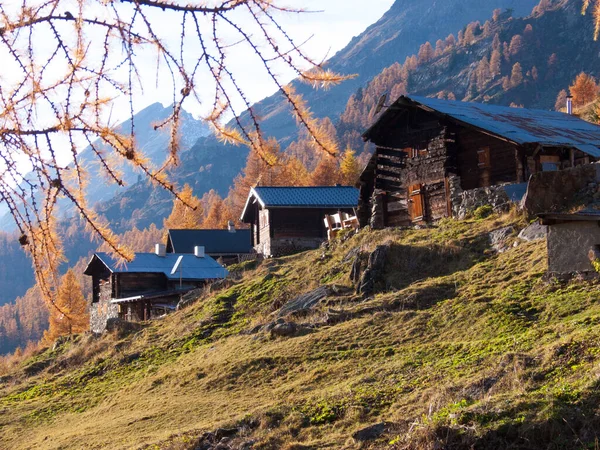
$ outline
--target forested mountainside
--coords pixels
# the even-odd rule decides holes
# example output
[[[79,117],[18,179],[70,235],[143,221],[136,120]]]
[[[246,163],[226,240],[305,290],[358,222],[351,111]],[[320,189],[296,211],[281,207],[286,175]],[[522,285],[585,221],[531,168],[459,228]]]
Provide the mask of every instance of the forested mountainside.
[[[24,294],[34,281],[31,265],[31,261],[27,256],[18,241],[18,236],[0,231],[0,306],[8,302],[13,301],[16,297]]]
[[[154,125],[163,121],[172,111],[170,107],[165,107],[158,103],[154,103],[134,115],[132,120],[125,121],[116,127],[119,132],[128,133],[132,125],[134,126],[136,144],[144,153],[152,165],[160,167],[168,157],[169,130],[155,130]],[[88,146],[78,154],[80,166],[87,170],[89,179],[94,181],[87,186],[86,197],[90,205],[109,200],[141,179],[142,175],[134,170],[130,165],[116,160],[114,165],[120,172],[124,185],[124,189],[112,182],[99,162],[92,148]],[[180,131],[181,138],[180,143],[182,155],[188,151],[200,138],[209,134],[210,130],[207,124],[194,118],[187,112],[183,110],[181,114]],[[3,204],[0,204],[0,230],[14,231],[14,224],[12,218]],[[66,218],[76,215],[71,203],[62,198],[59,202],[59,209],[61,217]],[[95,142],[99,151],[108,151],[106,145]]]
[[[421,45],[419,51],[404,61],[392,64],[375,77],[365,88],[359,88],[351,97],[337,127],[338,135],[343,143],[357,149],[363,146],[360,134],[376,120],[375,109],[381,94],[388,93],[387,106],[400,95],[406,94],[544,109],[554,109],[557,95],[562,90],[568,88],[579,73],[584,72],[596,77],[600,74],[600,43],[593,41],[593,22],[589,17],[581,15],[581,2],[577,0],[561,0],[556,2],[543,1],[535,8],[531,16],[524,18],[514,18],[505,13],[491,17],[483,23],[472,22],[457,34],[438,41]]]

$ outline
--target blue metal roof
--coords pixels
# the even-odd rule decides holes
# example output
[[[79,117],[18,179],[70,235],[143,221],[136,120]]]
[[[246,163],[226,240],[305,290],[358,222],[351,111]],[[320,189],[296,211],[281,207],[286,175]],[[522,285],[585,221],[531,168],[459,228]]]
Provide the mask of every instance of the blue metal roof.
[[[284,187],[258,186],[252,188],[241,216],[243,222],[250,201],[254,198],[260,203],[263,208],[335,208],[346,209],[355,208],[358,204],[359,190],[351,186],[319,186],[297,187]]]
[[[316,208],[329,207],[352,208],[357,206],[359,193],[358,189],[350,186],[328,186],[294,187],[273,187],[260,186],[253,188],[252,192],[264,207],[299,207]]]
[[[443,100],[417,96],[401,96],[384,114],[377,122],[381,121],[386,115],[393,114],[395,105],[414,105],[443,114],[449,117],[520,145],[527,144],[537,144],[548,147],[573,147],[595,157],[600,157],[600,126],[585,121],[575,116],[553,111],[518,108],[477,103]],[[372,130],[376,127],[377,123],[365,133],[365,137],[370,138]]]
[[[211,257],[206,255],[202,258],[197,257],[192,254],[186,254],[168,253],[163,257],[153,253],[136,253],[133,261],[121,264],[107,253],[99,252],[93,256],[97,258],[113,273],[164,273],[168,279],[177,280],[181,278],[187,280],[223,279],[228,275],[228,271]],[[184,256],[180,266],[181,276],[179,271],[172,275],[171,272],[179,256]]]
[[[239,229],[232,232],[225,230],[182,229],[169,229],[168,236],[167,250],[177,253],[194,253],[194,246],[204,246],[206,254],[245,254],[250,253],[252,249],[251,240],[251,229]]]

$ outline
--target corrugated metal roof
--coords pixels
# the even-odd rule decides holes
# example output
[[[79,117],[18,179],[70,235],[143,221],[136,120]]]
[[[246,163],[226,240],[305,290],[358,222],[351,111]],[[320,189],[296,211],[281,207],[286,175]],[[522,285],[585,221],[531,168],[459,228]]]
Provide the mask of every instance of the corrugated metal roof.
[[[357,206],[359,193],[358,189],[350,186],[322,186],[300,187],[273,187],[257,186],[252,191],[263,206],[268,207],[312,207],[316,208],[329,207],[352,208]]]
[[[177,229],[170,229],[168,232],[168,239],[172,247],[172,251],[178,253],[194,253],[194,246],[204,246],[206,254],[245,254],[250,253],[252,249],[251,240],[251,230],[247,229],[237,230],[233,233],[226,230]],[[171,251],[170,245],[166,247]]]
[[[94,255],[113,273],[164,273],[168,279],[177,280],[181,278],[187,280],[219,279],[224,278],[228,275],[228,271],[211,257],[207,255],[202,258],[195,257],[193,254],[186,254],[168,253],[163,257],[159,256],[154,253],[136,253],[133,261],[127,263],[121,264],[107,253],[99,252]],[[184,256],[180,267],[181,271],[171,275],[171,272],[179,256]]]
[[[284,187],[258,186],[251,189],[240,219],[245,221],[246,212],[250,203],[254,198],[265,208],[336,208],[345,209],[354,208],[358,205],[359,191],[355,187],[349,186],[319,186],[297,187]]]
[[[379,122],[388,114],[393,114],[395,106],[415,104],[422,107],[448,116],[456,120],[483,130],[521,145],[526,144],[538,144],[549,147],[573,147],[595,157],[600,157],[600,126],[585,121],[575,116],[553,111],[518,108],[477,103],[443,100],[417,96],[401,96],[365,134],[365,138],[371,139],[371,133]]]

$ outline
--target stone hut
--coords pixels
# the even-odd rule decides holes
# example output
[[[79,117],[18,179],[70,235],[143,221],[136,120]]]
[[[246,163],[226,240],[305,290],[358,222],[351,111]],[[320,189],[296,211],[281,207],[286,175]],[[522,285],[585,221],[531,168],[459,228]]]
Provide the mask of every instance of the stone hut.
[[[228,275],[228,271],[211,257],[204,254],[203,248],[197,248],[195,254],[186,254],[166,253],[165,248],[162,244],[157,244],[156,253],[137,253],[133,261],[122,264],[106,253],[95,253],[83,273],[92,277],[92,301],[90,309],[90,327],[92,332],[99,333],[105,331],[108,320],[118,318],[122,320],[134,322],[148,320],[164,314],[175,309],[181,295],[215,280],[222,279]]]
[[[600,209],[587,208],[574,214],[544,213],[539,215],[542,225],[548,225],[547,243],[548,255],[548,274],[562,276],[577,273],[594,273],[598,272],[595,265],[600,269]]]
[[[250,225],[251,231],[252,245],[256,252],[266,257],[279,256],[316,248],[327,239],[327,232],[324,220],[325,216],[338,213],[346,213],[354,215],[358,200],[358,189],[350,186],[276,187],[258,186],[251,189],[240,220]]]
[[[447,216],[459,216],[466,207],[475,208],[490,198],[499,206],[524,194],[528,178],[537,172],[559,170],[596,161],[600,156],[600,126],[586,122],[574,116],[555,112],[416,97],[400,96],[363,135],[364,139],[375,144],[376,150],[360,177],[360,194],[358,216],[362,227],[369,224],[375,228],[406,225],[434,221]]]

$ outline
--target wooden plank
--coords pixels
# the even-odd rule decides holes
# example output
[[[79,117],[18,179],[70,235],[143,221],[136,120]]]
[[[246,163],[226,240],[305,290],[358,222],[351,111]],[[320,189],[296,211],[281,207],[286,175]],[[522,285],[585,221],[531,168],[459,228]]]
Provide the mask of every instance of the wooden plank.
[[[377,176],[391,177],[394,178],[398,179],[400,177],[400,173],[392,171],[381,169],[377,169],[377,173],[376,171]]]
[[[405,162],[395,161],[385,158],[378,158],[377,165],[380,166],[395,168],[404,169],[406,166]]]
[[[386,191],[397,191],[403,189],[403,187],[400,182],[396,182],[389,180],[378,178],[376,181],[376,189],[380,189]]]
[[[401,150],[394,150],[385,148],[378,148],[377,150],[377,154],[379,155],[390,156],[400,158],[406,158],[406,155],[407,156],[405,152]]]

